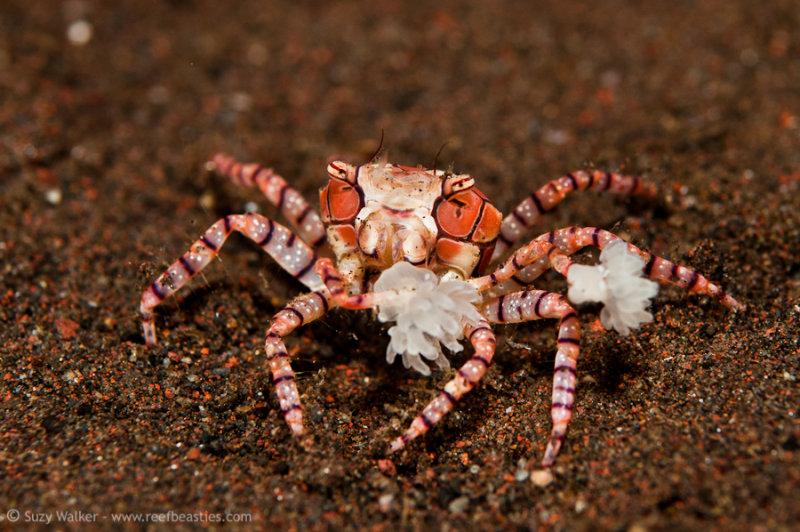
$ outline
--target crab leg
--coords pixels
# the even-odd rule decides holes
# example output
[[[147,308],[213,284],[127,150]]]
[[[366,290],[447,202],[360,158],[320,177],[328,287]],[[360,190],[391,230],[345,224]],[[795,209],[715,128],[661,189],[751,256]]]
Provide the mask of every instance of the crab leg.
[[[556,318],[560,320],[557,341],[558,348],[555,359],[551,413],[553,427],[542,463],[542,467],[551,467],[558,453],[565,435],[571,415],[577,378],[577,361],[579,354],[580,325],[575,312],[564,297],[559,294],[537,290],[530,290],[505,295],[487,300],[478,309],[492,323],[515,323],[547,318]]]
[[[410,441],[425,433],[453,408],[456,402],[466,393],[475,387],[486,371],[494,355],[496,342],[494,335],[485,319],[481,318],[476,324],[464,323],[464,333],[469,339],[475,350],[475,354],[459,369],[455,378],[448,382],[438,396],[428,404],[414,420],[404,434],[392,441],[387,453],[391,454],[401,449]],[[378,305],[385,292],[371,293],[347,296],[341,279],[329,259],[320,259],[317,263],[316,270],[332,295],[332,299],[345,308],[354,309],[367,309]]]
[[[347,294],[345,290],[344,283],[342,278],[334,266],[332,260],[327,258],[320,258],[315,265],[315,271],[329,291],[335,301],[340,305],[347,300]]]
[[[295,375],[290,364],[290,357],[283,342],[283,338],[299,326],[317,319],[328,312],[333,303],[327,289],[323,288],[299,297],[288,304],[272,318],[270,327],[266,335],[265,346],[267,360],[280,406],[287,423],[295,436],[307,447],[311,442],[306,438],[301,405],[295,379]]]
[[[319,216],[305,199],[280,176],[269,169],[254,163],[244,164],[225,154],[216,154],[211,158],[218,171],[240,186],[250,187],[256,184],[262,192],[281,212],[296,230],[301,239],[316,249],[326,242],[326,235],[324,226]]]
[[[594,170],[590,171],[580,170],[563,176],[550,182],[534,192],[517,206],[502,222],[498,239],[492,258],[496,260],[523,235],[525,231],[539,221],[542,215],[549,211],[565,198],[568,193],[577,190],[588,190],[605,191],[621,194],[630,194],[655,195],[655,187],[638,177]]]
[[[394,291],[378,292],[371,292],[360,294],[348,295],[345,287],[343,278],[334,266],[332,261],[327,258],[320,258],[316,263],[315,268],[317,273],[323,281],[336,305],[351,310],[364,310],[374,308],[381,304],[384,298],[394,296]]]
[[[510,280],[521,283],[518,275],[529,267],[543,270],[551,266],[562,275],[566,276],[569,268],[574,262],[570,260],[566,253],[554,243],[546,240],[535,239],[519,249],[500,267],[490,274],[484,276],[471,279],[467,281],[478,290],[483,291],[501,286],[509,286],[503,284]]]
[[[629,252],[639,255],[645,262],[643,273],[655,281],[674,284],[693,293],[710,296],[725,306],[734,310],[744,310],[744,306],[718,286],[699,273],[649,252],[640,249],[632,244],[628,243]],[[587,246],[593,246],[602,250],[609,242],[621,238],[608,231],[594,227],[577,227],[573,226],[549,232],[536,238],[532,243],[519,250],[522,251],[536,242],[552,244],[565,254],[570,255]],[[540,259],[516,271],[498,291],[503,292],[507,291],[516,284],[528,284],[546,269],[546,264]],[[506,262],[501,270],[506,269],[519,252]],[[516,264],[523,265],[521,259]],[[565,275],[565,271],[558,270]]]
[[[645,262],[643,273],[651,279],[664,283],[671,283],[687,290],[692,293],[710,296],[725,306],[734,310],[744,310],[744,306],[718,286],[697,272],[651,253],[640,249],[632,244],[628,243],[628,251],[639,255]],[[620,238],[609,231],[594,227],[576,227],[572,226],[548,233],[540,236],[537,240],[547,241],[552,243],[567,254],[571,254],[580,249],[590,245],[602,250],[609,242]]]
[[[324,287],[313,268],[316,258],[315,252],[287,228],[258,214],[249,213],[242,215],[230,215],[217,221],[191,246],[190,250],[169,267],[142,295],[140,306],[145,340],[148,345],[155,345],[157,341],[155,326],[153,322],[153,309],[206,267],[217,254],[229,235],[234,231],[240,232],[261,246],[284,269],[311,289],[320,289]]]
[[[466,393],[475,387],[486,371],[492,360],[495,351],[496,341],[487,321],[482,318],[476,325],[465,324],[464,332],[474,347],[475,353],[457,372],[456,376],[448,382],[436,398],[432,400],[412,422],[406,432],[391,442],[387,454],[393,453],[401,449],[410,441],[425,433],[453,408],[456,402]]]
[[[549,259],[545,256],[537,259],[519,270],[506,280],[499,283],[491,289],[491,294],[497,295],[510,293],[532,285],[535,280],[551,267]]]

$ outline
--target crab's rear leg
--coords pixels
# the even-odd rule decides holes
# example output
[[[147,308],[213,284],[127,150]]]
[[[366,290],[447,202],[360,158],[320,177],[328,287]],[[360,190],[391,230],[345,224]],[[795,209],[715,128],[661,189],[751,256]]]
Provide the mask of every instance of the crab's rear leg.
[[[493,255],[495,261],[524,234],[526,230],[538,222],[543,214],[551,210],[571,192],[577,190],[589,190],[604,191],[622,194],[655,196],[655,187],[638,177],[594,170],[588,171],[582,170],[567,174],[550,182],[534,192],[519,204],[502,222],[498,239]]]
[[[265,346],[266,356],[280,406],[287,423],[295,436],[307,447],[311,441],[306,437],[302,408],[295,380],[295,375],[290,364],[290,357],[283,342],[283,338],[299,326],[315,320],[327,313],[329,309],[335,305],[326,289],[322,289],[300,296],[286,306],[272,318],[270,327],[266,335]]]
[[[572,410],[577,376],[577,361],[579,354],[580,325],[575,312],[562,295],[550,292],[537,290],[528,290],[505,295],[487,300],[480,307],[480,311],[490,322],[501,323],[515,323],[547,318],[556,318],[560,320],[557,340],[551,409],[553,427],[544,457],[541,463],[543,467],[551,467],[558,453],[566,433]]]
[[[235,183],[246,187],[257,186],[269,201],[276,206],[295,229],[300,237],[314,249],[319,247],[326,242],[326,232],[320,217],[302,195],[271,169],[254,163],[241,163],[226,154],[218,153],[211,158],[217,170]]]
[[[190,250],[169,267],[142,295],[140,306],[145,340],[149,346],[157,343],[156,331],[153,319],[153,309],[206,267],[217,254],[229,235],[234,231],[240,232],[258,244],[282,266],[285,270],[312,289],[319,289],[323,287],[320,279],[313,269],[316,258],[314,251],[287,228],[258,214],[250,213],[242,215],[229,215],[215,223],[191,246]]]
[[[476,386],[485,373],[493,358],[496,346],[496,341],[487,321],[483,318],[476,324],[465,324],[464,332],[474,347],[475,353],[457,372],[456,376],[448,382],[436,398],[432,400],[412,422],[409,428],[400,436],[392,441],[387,452],[393,453],[403,448],[407,443],[423,434],[441,420],[444,415],[448,413],[462,396]]]

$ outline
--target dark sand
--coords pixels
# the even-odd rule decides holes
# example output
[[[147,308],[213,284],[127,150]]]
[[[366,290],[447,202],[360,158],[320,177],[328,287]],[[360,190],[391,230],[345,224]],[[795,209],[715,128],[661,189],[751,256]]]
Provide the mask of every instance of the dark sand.
[[[0,329],[0,529],[28,525],[36,513],[80,512],[110,529],[113,512],[174,516],[197,512],[247,514],[260,529],[483,530],[798,530],[800,519],[800,428],[798,417],[800,298],[800,5],[795,1],[709,1],[700,6],[610,1],[592,9],[553,2],[494,2],[490,9],[450,1],[436,8],[399,2],[238,2],[229,10],[217,1],[34,2],[3,0],[0,10]],[[203,169],[208,156],[218,150],[273,166],[314,202],[331,154],[362,163],[375,148],[382,129],[391,161],[429,166],[445,141],[439,164],[473,176],[504,213],[548,179],[588,166],[642,175],[662,190],[656,203],[587,193],[569,198],[539,230],[575,224],[604,226],[645,247],[705,273],[749,306],[737,316],[709,299],[665,287],[652,305],[656,320],[627,338],[598,330],[597,307],[584,308],[582,357],[574,418],[550,486],[534,486],[526,472],[539,464],[550,429],[549,410],[555,322],[498,327],[499,351],[484,381],[439,425],[380,470],[382,450],[449,378],[441,372],[428,379],[384,361],[386,334],[370,317],[336,312],[289,339],[316,452],[300,451],[282,420],[263,358],[263,336],[270,316],[302,288],[245,239],[234,236],[216,263],[158,312],[161,345],[145,350],[137,312],[141,291],[213,221],[257,201],[263,214],[276,215],[256,191],[240,189]],[[84,18],[94,32],[86,45],[70,44],[66,28]],[[172,522],[149,525],[156,530],[192,527]],[[58,528],[80,528],[61,517]],[[544,286],[565,290],[555,277]]]

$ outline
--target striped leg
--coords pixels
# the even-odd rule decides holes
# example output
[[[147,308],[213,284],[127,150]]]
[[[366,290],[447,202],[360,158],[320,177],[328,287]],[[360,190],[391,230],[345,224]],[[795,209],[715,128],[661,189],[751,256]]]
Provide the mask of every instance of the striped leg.
[[[553,427],[542,463],[543,467],[548,468],[552,466],[562,444],[571,415],[577,378],[577,361],[579,354],[580,325],[575,312],[564,297],[559,294],[536,290],[531,290],[509,294],[488,300],[480,306],[481,313],[491,322],[502,323],[514,323],[546,318],[560,318],[554,374],[551,413]]]
[[[327,258],[320,258],[315,265],[316,272],[338,306],[343,306],[348,299],[343,280],[341,276],[334,266],[332,260]],[[371,305],[360,308],[369,308],[373,305]]]
[[[283,226],[257,214],[249,213],[242,215],[229,215],[214,224],[191,246],[190,250],[169,267],[142,295],[140,306],[146,343],[154,346],[157,342],[155,326],[153,320],[153,309],[159,304],[179,289],[204,268],[218,253],[228,236],[235,230],[243,234],[261,246],[283,268],[311,289],[324,288],[313,268],[316,258],[314,251],[293,233]]]
[[[507,287],[526,283],[519,275],[533,271],[540,274],[550,266],[566,277],[569,268],[573,263],[564,251],[551,241],[535,239],[515,252],[512,256],[507,259],[503,265],[490,274],[480,277],[471,279],[467,281],[480,291],[499,288],[504,288],[498,293],[505,293],[509,291]]]
[[[499,283],[489,291],[490,294],[495,295],[507,294],[531,286],[535,280],[551,267],[550,261],[547,256],[537,259],[514,274],[509,278]]]
[[[324,226],[319,216],[305,199],[280,176],[269,169],[253,163],[243,164],[224,154],[216,154],[211,158],[218,171],[239,185],[249,187],[256,185],[267,198],[271,202],[276,206],[295,229],[302,240],[316,249],[326,242],[326,234]]]
[[[650,278],[661,283],[671,283],[687,290],[691,293],[706,295],[715,299],[725,306],[734,310],[744,310],[744,306],[718,286],[697,272],[643,250],[629,243],[628,248],[629,252],[639,255],[645,261],[644,274]],[[603,229],[592,227],[574,227],[574,226],[553,231],[540,236],[536,240],[551,243],[559,248],[564,253],[569,255],[586,246],[593,246],[601,250],[611,241],[621,238]]]
[[[536,191],[518,205],[502,222],[498,239],[493,256],[493,261],[497,259],[523,235],[526,230],[539,221],[542,215],[556,206],[569,193],[576,190],[588,190],[607,191],[612,193],[629,194],[655,195],[655,186],[643,182],[642,178],[594,170],[590,171],[582,170],[568,174],[550,182]]]
[[[327,258],[320,258],[316,263],[315,268],[317,273],[320,277],[337,305],[350,310],[365,310],[377,307],[383,301],[385,297],[395,295],[394,291],[380,292],[369,292],[361,294],[348,295],[342,276],[334,266],[332,261]]]
[[[455,403],[466,393],[475,387],[486,371],[494,356],[496,341],[487,321],[483,319],[476,325],[465,324],[464,332],[474,347],[475,353],[458,371],[456,376],[448,382],[436,398],[431,401],[413,421],[405,433],[391,442],[387,454],[393,453],[401,449],[410,441],[425,433],[453,408]]]
[[[401,449],[410,441],[425,433],[453,408],[456,402],[466,393],[475,387],[487,369],[494,355],[496,340],[487,322],[481,318],[477,325],[464,324],[464,333],[469,339],[475,350],[475,354],[459,369],[455,378],[448,382],[438,396],[428,404],[413,421],[405,433],[391,442],[387,454],[393,453]],[[317,271],[331,294],[331,298],[344,308],[353,309],[368,309],[379,305],[381,298],[390,292],[373,292],[348,296],[346,292],[341,278],[329,259],[319,259],[316,264]]]
[[[492,289],[494,294],[504,294],[523,286],[527,286],[546,270],[549,265],[564,276],[573,262],[567,257],[585,246],[593,246],[602,250],[609,242],[621,238],[601,228],[589,227],[583,228],[572,226],[547,233],[538,237],[512,255],[502,266],[489,275],[473,279],[468,281],[480,290]],[[639,255],[645,261],[644,274],[650,278],[661,283],[671,283],[686,289],[690,292],[710,296],[729,308],[736,310],[744,310],[744,306],[718,286],[697,272],[640,249],[632,244],[628,243],[629,252]]]
[[[317,319],[328,312],[329,308],[334,306],[329,294],[325,288],[301,296],[292,301],[272,318],[270,327],[266,335],[265,346],[266,356],[280,406],[287,423],[295,436],[299,439],[304,446],[310,445],[310,440],[306,438],[302,409],[295,380],[295,375],[290,364],[290,358],[283,341],[284,337],[298,327]]]

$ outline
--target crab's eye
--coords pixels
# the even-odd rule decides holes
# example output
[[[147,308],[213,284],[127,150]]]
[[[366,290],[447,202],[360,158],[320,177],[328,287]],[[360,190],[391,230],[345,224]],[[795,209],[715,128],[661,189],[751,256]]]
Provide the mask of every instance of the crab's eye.
[[[460,175],[450,174],[445,176],[442,186],[442,195],[449,199],[454,195],[462,192],[466,192],[474,186],[474,179],[468,175]]]
[[[359,187],[351,184],[339,178],[332,178],[326,186],[320,191],[320,202],[323,220],[327,222],[349,223],[354,219],[363,205],[363,195]]]
[[[339,161],[335,161],[327,165],[327,172],[330,177],[334,179],[345,179],[347,175],[347,171],[348,165]]]

